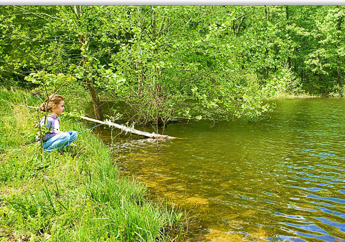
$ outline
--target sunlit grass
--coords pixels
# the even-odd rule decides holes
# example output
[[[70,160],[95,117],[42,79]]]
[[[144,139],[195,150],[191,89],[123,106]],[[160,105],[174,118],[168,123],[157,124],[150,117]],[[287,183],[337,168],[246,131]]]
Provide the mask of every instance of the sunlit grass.
[[[288,99],[305,98],[317,98],[321,96],[319,95],[314,95],[307,93],[293,94],[295,93],[286,93],[282,92],[284,93],[278,93],[272,98],[275,99]]]
[[[66,152],[62,153],[55,151],[51,153],[44,153],[43,160],[40,145],[34,141],[37,119],[37,111],[21,106],[28,105],[39,106],[39,101],[23,91],[9,90],[2,88],[0,94],[1,117],[0,122],[0,134],[1,138],[0,157],[0,241],[15,240],[48,241],[144,241],[169,240],[165,234],[164,229],[180,219],[181,214],[168,207],[165,203],[153,202],[145,197],[147,191],[145,186],[135,180],[131,180],[120,176],[114,163],[114,159],[106,146],[90,132],[86,132],[79,136],[76,142],[77,148],[68,147]],[[87,128],[64,116],[61,126],[63,130],[75,130],[80,131]]]

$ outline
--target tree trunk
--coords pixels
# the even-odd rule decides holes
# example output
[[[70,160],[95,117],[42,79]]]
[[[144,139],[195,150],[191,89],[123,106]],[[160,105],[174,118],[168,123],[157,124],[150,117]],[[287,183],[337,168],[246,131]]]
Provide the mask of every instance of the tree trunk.
[[[337,69],[338,77],[338,83],[340,88],[344,87],[343,86],[341,75],[341,70],[339,64]]]
[[[285,6],[286,14],[286,19],[287,21],[286,26],[289,25],[289,9],[288,7],[290,6]],[[291,67],[291,58],[289,55],[287,59],[288,65],[289,70]],[[288,29],[287,32],[288,36],[290,36],[290,32]],[[291,48],[289,45],[289,52]]]
[[[152,28],[152,39],[155,43],[156,39],[156,15],[155,10],[153,5],[152,8],[151,24]],[[161,87],[159,83],[158,82],[158,78],[159,72],[158,74],[158,69],[159,68],[155,67],[154,72],[155,72],[153,77],[154,79],[155,87],[155,91],[158,97],[161,93]],[[153,50],[154,56],[155,59],[156,57],[157,52],[157,48],[156,48]]]
[[[84,75],[86,78],[85,77],[85,82],[90,92],[92,99],[93,106],[94,112],[96,119],[101,120],[103,120],[104,119],[103,114],[100,103],[98,95],[96,90],[92,85],[92,81],[87,78],[88,73],[87,69],[86,64],[88,61],[87,57],[85,57],[85,53],[82,58],[82,61],[85,72]],[[88,49],[88,45],[86,40],[86,36],[84,35],[78,35],[80,44],[81,44],[81,48],[83,48]]]
[[[92,100],[94,112],[96,119],[100,120],[104,120],[104,118],[100,103],[97,93],[96,89],[92,86],[90,81],[88,79],[86,82],[92,98]]]
[[[140,45],[138,50],[140,55],[140,58],[137,62],[137,66],[136,66],[138,73],[138,96],[141,97],[143,89],[143,81],[142,58],[142,50]],[[138,26],[142,31],[141,14],[141,6],[138,6],[138,13],[139,17]]]
[[[341,59],[342,57],[338,55],[336,59],[337,59],[337,70],[338,80],[338,84],[340,88],[339,92],[341,96],[343,96],[342,93],[343,84],[342,80],[341,71],[341,66],[342,62]],[[340,44],[340,39],[341,25],[343,21],[343,17],[345,16],[341,16],[338,20],[337,25],[338,34],[337,35]],[[340,9],[338,5],[337,7],[340,12]]]
[[[265,9],[266,21],[269,21],[269,11],[268,6],[265,5]]]
[[[88,61],[88,59],[85,52],[88,52],[89,47],[87,42],[87,38],[85,34],[78,34],[79,41],[80,45],[80,49],[82,53],[82,59],[83,67],[85,71],[84,74],[85,78],[85,82],[90,92],[92,99],[93,106],[94,112],[96,119],[101,120],[103,120],[103,114],[98,96],[96,89],[92,86],[92,82],[88,77],[87,79],[88,74],[88,70],[87,69],[86,64]],[[78,20],[82,15],[82,6],[74,6],[74,12]]]
[[[241,21],[237,29],[236,35],[235,35],[237,38],[240,31],[240,29],[244,21],[245,17],[245,15],[243,15],[241,19]]]

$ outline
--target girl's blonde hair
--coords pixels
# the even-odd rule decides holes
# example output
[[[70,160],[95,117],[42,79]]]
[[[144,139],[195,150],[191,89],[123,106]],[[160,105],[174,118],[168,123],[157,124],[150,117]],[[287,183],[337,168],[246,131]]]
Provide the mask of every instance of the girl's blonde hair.
[[[53,94],[52,93],[45,101],[45,102],[40,105],[40,110],[44,112],[50,112],[54,106],[55,105],[60,105],[58,104],[62,101],[64,101],[64,99],[61,95]]]

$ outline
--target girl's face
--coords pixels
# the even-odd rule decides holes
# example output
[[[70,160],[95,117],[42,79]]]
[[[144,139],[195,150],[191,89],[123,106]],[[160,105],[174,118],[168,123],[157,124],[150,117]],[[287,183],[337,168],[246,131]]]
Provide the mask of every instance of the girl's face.
[[[61,115],[64,110],[65,101],[62,100],[58,105],[54,105],[53,111],[52,114]]]

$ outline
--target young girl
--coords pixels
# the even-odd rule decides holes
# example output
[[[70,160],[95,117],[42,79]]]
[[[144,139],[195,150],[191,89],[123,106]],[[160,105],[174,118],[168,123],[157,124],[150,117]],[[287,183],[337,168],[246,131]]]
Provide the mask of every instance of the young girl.
[[[42,128],[46,123],[46,127],[50,130],[44,137],[43,140],[43,146],[44,150],[50,152],[55,149],[61,149],[71,144],[77,137],[77,132],[75,131],[61,132],[59,128],[60,120],[59,116],[64,110],[64,106],[65,102],[63,97],[60,95],[53,94],[46,99],[44,103],[40,105],[40,110],[44,112],[49,112],[50,115],[42,118],[40,124]]]

